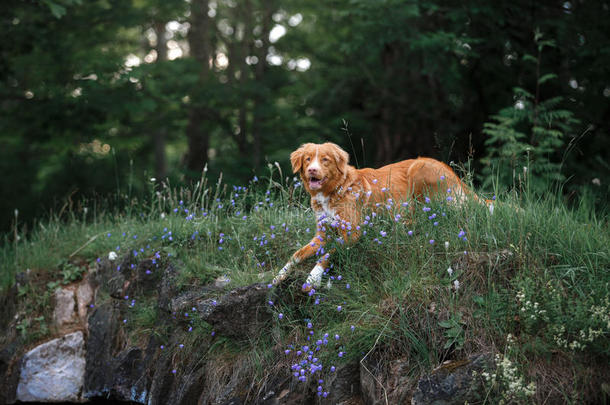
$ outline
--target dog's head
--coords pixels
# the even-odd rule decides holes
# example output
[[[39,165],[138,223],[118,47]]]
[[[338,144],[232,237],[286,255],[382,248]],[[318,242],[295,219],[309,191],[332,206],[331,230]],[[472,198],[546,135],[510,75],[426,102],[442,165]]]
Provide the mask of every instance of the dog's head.
[[[349,155],[337,145],[333,143],[327,143],[319,144],[307,143],[302,145],[295,151],[290,156],[292,166],[294,174],[298,172],[306,188],[309,192],[328,191],[332,190],[345,178],[348,167]]]

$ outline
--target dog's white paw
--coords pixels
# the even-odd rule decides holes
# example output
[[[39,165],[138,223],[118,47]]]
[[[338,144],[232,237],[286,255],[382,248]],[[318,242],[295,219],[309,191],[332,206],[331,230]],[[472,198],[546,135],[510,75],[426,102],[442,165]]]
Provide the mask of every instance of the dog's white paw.
[[[319,264],[316,264],[316,265],[312,270],[307,278],[306,283],[316,288],[319,288],[321,284],[322,276],[324,272],[324,268]]]
[[[288,272],[289,268],[289,264],[288,264],[282,268],[278,273],[276,277],[273,279],[272,283],[275,285],[277,285],[287,277]]]

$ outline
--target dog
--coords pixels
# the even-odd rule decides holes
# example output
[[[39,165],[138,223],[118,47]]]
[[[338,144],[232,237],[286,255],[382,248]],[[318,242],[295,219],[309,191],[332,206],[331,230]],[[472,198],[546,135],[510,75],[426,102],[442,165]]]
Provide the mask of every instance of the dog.
[[[295,265],[323,250],[326,238],[324,222],[338,221],[342,224],[339,228],[344,241],[355,242],[361,235],[356,226],[360,224],[362,208],[370,210],[378,203],[386,203],[390,198],[395,202],[412,200],[423,200],[428,196],[442,192],[451,201],[459,205],[471,197],[477,201],[481,201],[460,179],[449,166],[435,159],[423,157],[405,160],[376,169],[369,168],[357,169],[349,164],[349,154],[336,144],[327,142],[322,144],[307,143],[302,145],[290,155],[293,173],[299,173],[303,185],[311,197],[311,206],[316,215],[318,222],[317,232],[311,241],[292,255],[290,259],[273,280],[273,284],[278,284],[285,279]],[[328,264],[329,253],[325,253],[312,269],[302,289],[306,291],[320,286],[323,273]],[[489,210],[493,211],[493,204],[489,202]]]

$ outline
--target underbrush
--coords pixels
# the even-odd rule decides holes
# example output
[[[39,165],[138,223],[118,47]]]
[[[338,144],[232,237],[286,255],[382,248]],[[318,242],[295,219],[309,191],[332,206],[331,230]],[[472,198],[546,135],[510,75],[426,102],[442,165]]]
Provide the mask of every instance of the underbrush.
[[[180,373],[180,356],[204,337],[212,342],[207,355],[227,359],[248,351],[247,361],[259,382],[270,368],[288,367],[297,383],[312,384],[322,398],[332,392],[332,373],[342,366],[361,361],[365,366],[378,353],[377,369],[395,358],[408,358],[413,379],[447,360],[461,360],[474,353],[489,352],[496,356],[496,368],[480,375],[488,390],[481,402],[491,403],[592,402],[609,397],[602,388],[610,359],[610,252],[610,238],[606,218],[598,218],[585,208],[569,210],[555,197],[535,198],[528,195],[500,195],[492,216],[485,207],[473,202],[457,207],[443,198],[418,202],[387,201],[374,212],[367,212],[363,224],[334,224],[358,227],[362,235],[356,244],[345,243],[329,223],[326,251],[332,251],[331,267],[322,281],[333,285],[304,295],[301,286],[316,260],[301,263],[283,286],[269,289],[269,308],[275,316],[268,334],[237,340],[216,336],[212,327],[195,319],[186,325],[183,342],[163,342],[176,353],[174,367]],[[112,213],[84,209],[69,213],[70,219],[54,218],[40,223],[17,243],[6,243],[1,251],[2,285],[4,291],[20,279],[16,328],[26,341],[36,341],[52,333],[49,298],[56,287],[76,280],[103,258],[128,257],[135,264],[146,258],[158,262],[169,259],[180,261],[179,289],[186,290],[222,279],[229,289],[258,282],[269,282],[295,250],[311,240],[317,227],[305,192],[297,179],[274,179],[273,172],[267,179],[254,179],[246,186],[208,185],[205,177],[191,190],[152,186],[150,202],[133,201],[126,212]],[[128,316],[123,322],[132,342],[142,341],[146,334],[157,333],[162,342],[164,332],[155,330],[159,313],[149,295],[125,299]]]

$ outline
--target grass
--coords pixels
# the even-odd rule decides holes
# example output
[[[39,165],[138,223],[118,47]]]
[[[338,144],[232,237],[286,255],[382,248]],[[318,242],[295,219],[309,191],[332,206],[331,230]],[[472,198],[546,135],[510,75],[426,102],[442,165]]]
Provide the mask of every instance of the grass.
[[[572,404],[609,398],[601,389],[610,358],[610,260],[607,218],[591,210],[587,201],[570,210],[555,196],[536,197],[526,193],[501,195],[493,215],[476,203],[455,207],[440,199],[404,207],[397,202],[380,207],[361,227],[364,235],[354,245],[346,245],[334,233],[325,250],[334,250],[331,270],[324,280],[331,279],[333,286],[305,296],[299,289],[314,261],[300,264],[291,279],[269,293],[274,320],[268,332],[259,337],[237,341],[213,335],[210,325],[192,320],[191,329],[168,350],[200,345],[202,337],[212,344],[206,355],[248,364],[255,381],[263,381],[270,368],[285,367],[323,393],[333,389],[327,383],[301,377],[322,365],[315,377],[325,381],[335,367],[361,360],[379,378],[389,360],[408,357],[413,378],[445,361],[466,358],[469,354],[487,351],[497,354],[497,368],[482,376],[488,389],[484,401],[527,403],[558,399]],[[307,196],[296,180],[285,179],[273,169],[268,177],[243,186],[209,185],[205,177],[191,190],[152,186],[149,202],[130,201],[122,212],[81,208],[39,223],[17,242],[6,242],[0,252],[1,288],[9,289],[18,273],[28,272],[27,282],[19,289],[18,330],[32,342],[50,333],[49,296],[55,287],[72,281],[110,252],[130,256],[135,263],[145,258],[180,260],[179,288],[184,290],[212,282],[221,275],[231,280],[227,289],[259,282],[268,282],[294,251],[312,238],[316,227]],[[143,294],[127,311],[129,341],[138,343],[154,332],[162,339],[166,331],[155,331],[158,317],[152,296]],[[181,355],[175,355],[174,366],[180,373]]]

